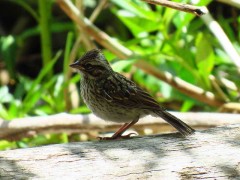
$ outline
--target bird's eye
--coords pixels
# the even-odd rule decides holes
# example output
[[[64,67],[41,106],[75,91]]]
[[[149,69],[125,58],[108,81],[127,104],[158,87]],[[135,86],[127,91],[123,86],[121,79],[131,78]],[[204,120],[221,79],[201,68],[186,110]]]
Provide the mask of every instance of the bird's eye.
[[[90,64],[85,64],[84,67],[86,70],[92,69],[94,67]]]

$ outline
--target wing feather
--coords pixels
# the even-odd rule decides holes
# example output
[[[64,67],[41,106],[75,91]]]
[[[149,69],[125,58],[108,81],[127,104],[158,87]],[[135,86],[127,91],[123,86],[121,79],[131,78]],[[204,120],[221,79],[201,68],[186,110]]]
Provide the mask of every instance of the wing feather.
[[[114,103],[120,106],[122,106],[130,108],[138,108],[156,110],[163,109],[149,94],[139,87],[133,82],[129,80],[125,77],[122,75],[118,73],[117,75],[113,74],[107,78],[102,80],[97,84],[99,84],[100,93],[104,96],[106,100],[111,101],[111,103]]]

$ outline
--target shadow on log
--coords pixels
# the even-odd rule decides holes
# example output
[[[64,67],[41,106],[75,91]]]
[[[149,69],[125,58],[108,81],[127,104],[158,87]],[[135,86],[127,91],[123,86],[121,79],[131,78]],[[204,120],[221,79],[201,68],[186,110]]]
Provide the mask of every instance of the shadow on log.
[[[136,137],[128,140],[81,142],[53,145],[31,148],[4,151],[0,152],[0,179],[27,179],[31,178],[44,179],[140,179],[201,179],[240,179],[240,124],[236,124],[195,132],[197,133],[187,138],[180,137],[180,134],[172,134],[142,137]]]

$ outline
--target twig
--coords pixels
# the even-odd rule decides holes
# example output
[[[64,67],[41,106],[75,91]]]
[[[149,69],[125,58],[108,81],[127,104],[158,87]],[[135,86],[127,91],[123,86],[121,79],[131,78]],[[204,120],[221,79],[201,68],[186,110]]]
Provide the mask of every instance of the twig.
[[[232,111],[230,112],[239,113],[240,113],[240,103],[230,102],[231,103],[227,103],[223,105],[220,109],[220,112],[229,112],[230,109]]]
[[[72,3],[71,1],[65,0],[57,0],[58,4],[71,19],[80,27],[91,36],[100,44],[121,58],[126,59],[134,55],[133,52],[110,37],[104,32],[102,31],[89,21],[89,19],[83,17],[76,7]],[[206,91],[183,80],[177,77],[175,77],[169,73],[165,73],[160,71],[153,66],[142,60],[139,60],[135,65],[135,66],[152,75],[166,82],[177,89],[181,92],[200,101],[213,106],[221,106],[225,102],[218,99],[212,92]]]
[[[227,102],[230,101],[226,94],[225,94],[217,82],[216,78],[214,77],[216,76],[210,75],[209,78],[212,84],[212,85],[215,89],[219,96]]]
[[[101,0],[98,5],[94,10],[89,19],[90,19],[91,22],[94,22],[104,7],[108,1],[109,0]]]
[[[78,31],[80,32],[81,40],[85,46],[87,50],[90,50],[97,47],[95,45],[93,42],[89,36],[88,37],[87,33],[77,26]],[[78,9],[82,16],[84,16],[84,0],[79,0],[75,2],[75,7]]]
[[[151,4],[164,6],[167,7],[182,11],[194,14],[198,16],[200,16],[206,13],[203,8],[202,8],[195,6],[187,4],[179,3],[166,0],[141,0]]]
[[[220,84],[230,90],[236,91],[240,91],[240,90],[234,82],[230,81],[230,80],[223,77],[218,77],[219,83],[222,83]]]

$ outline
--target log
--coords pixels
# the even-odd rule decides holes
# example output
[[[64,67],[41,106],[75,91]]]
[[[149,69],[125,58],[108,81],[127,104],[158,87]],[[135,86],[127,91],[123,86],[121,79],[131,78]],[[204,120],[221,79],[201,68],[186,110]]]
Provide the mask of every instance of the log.
[[[219,179],[240,179],[240,124],[236,124],[214,128],[202,131],[198,131],[193,135],[186,138],[181,137],[179,133],[141,137],[137,137],[126,140],[85,142],[51,145],[39,147],[22,149],[10,150],[0,152],[0,179],[96,179]]]
[[[11,140],[19,140],[25,137],[32,137],[38,134],[61,133],[66,133],[70,134],[77,133],[85,133],[91,131],[116,131],[122,124],[104,121],[98,118],[92,114],[86,115],[75,115],[64,113],[54,114],[56,115],[41,116],[20,118],[14,119],[10,121],[0,119],[0,139]],[[195,112],[194,112],[170,112],[181,119],[188,124],[194,128],[199,129],[226,125],[240,123],[240,114],[222,113]],[[151,116],[147,116],[141,119],[133,128],[138,131],[143,131],[145,128],[152,129],[154,134],[158,132],[160,128],[161,132],[175,130],[173,128],[160,118],[156,118]]]

